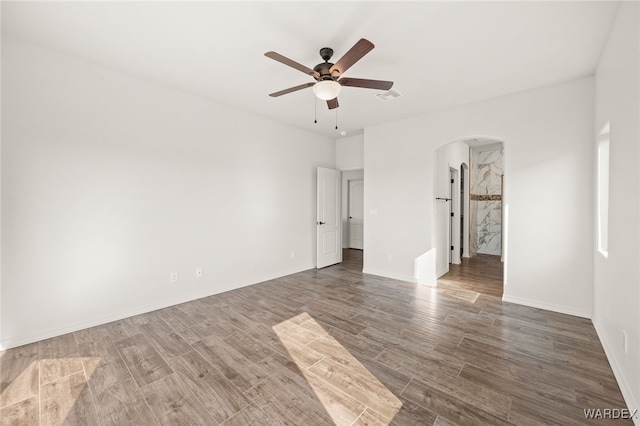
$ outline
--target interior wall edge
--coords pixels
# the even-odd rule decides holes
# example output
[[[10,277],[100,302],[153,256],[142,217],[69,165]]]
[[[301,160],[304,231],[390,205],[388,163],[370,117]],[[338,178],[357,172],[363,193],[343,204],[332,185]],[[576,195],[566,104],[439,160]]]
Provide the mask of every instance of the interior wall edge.
[[[574,307],[540,301],[506,294],[506,287],[505,289],[505,294],[503,294],[502,301],[512,303],[559,313],[589,319],[591,319],[592,314],[591,310],[585,310],[577,309]]]
[[[636,409],[640,406],[640,402],[635,399],[631,386],[623,373],[623,369],[618,363],[609,341],[606,338],[607,334],[596,318],[592,318],[592,323],[608,360],[624,399],[629,409]],[[640,417],[636,415],[633,419],[635,425],[640,426]]]

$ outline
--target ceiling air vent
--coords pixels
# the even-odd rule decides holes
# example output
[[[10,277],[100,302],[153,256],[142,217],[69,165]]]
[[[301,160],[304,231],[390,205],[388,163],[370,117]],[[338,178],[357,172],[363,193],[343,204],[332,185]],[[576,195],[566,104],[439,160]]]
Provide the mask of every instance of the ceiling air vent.
[[[399,92],[394,89],[390,89],[390,90],[378,93],[375,96],[384,101],[385,101],[400,97],[401,95]]]

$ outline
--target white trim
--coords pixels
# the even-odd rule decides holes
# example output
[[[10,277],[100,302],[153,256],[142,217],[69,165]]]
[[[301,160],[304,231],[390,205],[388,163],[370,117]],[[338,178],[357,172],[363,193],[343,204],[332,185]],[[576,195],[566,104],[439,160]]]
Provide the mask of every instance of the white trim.
[[[574,307],[561,305],[524,298],[513,296],[511,296],[504,294],[501,301],[513,303],[555,312],[580,317],[590,319],[591,317],[591,312],[586,310],[578,309]]]
[[[382,272],[369,269],[363,270],[363,272],[365,274],[378,276],[380,277],[403,281],[417,284],[417,281],[415,277],[406,276],[398,274],[390,274],[386,272]]]
[[[363,274],[374,275],[382,278],[386,278],[415,284],[420,285],[436,288],[436,284],[434,284],[419,282],[415,277],[411,277],[398,274],[390,274],[372,270],[363,270]]]
[[[628,409],[639,409],[640,405],[639,401],[636,401],[631,387],[627,381],[622,369],[618,363],[613,353],[607,340],[604,338],[605,334],[601,329],[596,320],[592,320],[592,324],[593,324],[599,339],[613,372]],[[638,414],[632,419],[635,425],[640,426],[640,415]]]

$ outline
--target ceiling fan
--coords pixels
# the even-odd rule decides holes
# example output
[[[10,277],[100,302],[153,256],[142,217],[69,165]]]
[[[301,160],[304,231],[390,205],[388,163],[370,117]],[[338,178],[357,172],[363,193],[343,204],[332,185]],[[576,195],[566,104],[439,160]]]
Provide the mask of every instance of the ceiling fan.
[[[337,97],[342,87],[347,86],[383,90],[389,90],[393,85],[393,81],[387,81],[342,77],[343,73],[375,47],[370,41],[362,38],[340,59],[334,64],[329,61],[333,55],[333,49],[327,47],[320,49],[320,55],[324,61],[311,69],[284,56],[272,51],[266,52],[265,56],[275,60],[312,76],[317,81],[303,84],[269,94],[269,96],[276,97],[313,86],[316,97],[327,101],[328,109],[334,109],[339,106]]]

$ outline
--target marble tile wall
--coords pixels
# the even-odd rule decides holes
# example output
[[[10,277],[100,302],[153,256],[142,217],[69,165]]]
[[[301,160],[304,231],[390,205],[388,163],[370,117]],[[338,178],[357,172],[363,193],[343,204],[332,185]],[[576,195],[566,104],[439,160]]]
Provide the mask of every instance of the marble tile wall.
[[[478,201],[471,197],[469,207],[469,232],[470,236],[469,241],[469,252],[470,256],[475,256],[478,252],[478,226],[477,219]]]
[[[479,253],[497,255],[501,255],[502,249],[502,242],[501,233],[502,221],[501,178],[503,174],[503,155],[502,150],[486,151],[479,151],[472,148],[471,153],[471,163],[470,226],[471,237],[470,242],[470,249],[472,254]]]

